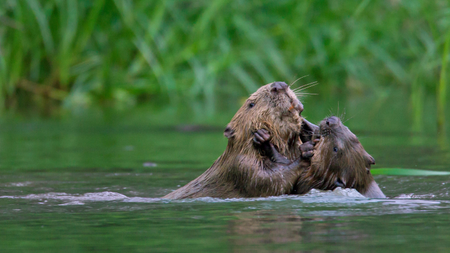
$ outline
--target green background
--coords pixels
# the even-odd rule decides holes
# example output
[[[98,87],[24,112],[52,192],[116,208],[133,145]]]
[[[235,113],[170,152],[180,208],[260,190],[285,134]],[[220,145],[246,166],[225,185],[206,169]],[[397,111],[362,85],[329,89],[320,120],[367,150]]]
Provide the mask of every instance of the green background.
[[[298,1],[282,0],[278,1],[208,0],[192,1],[96,0],[49,0],[45,1],[27,0],[4,0],[0,4],[0,111],[13,112],[32,109],[34,113],[59,114],[61,108],[69,112],[95,106],[124,109],[129,109],[137,105],[149,103],[162,107],[187,108],[197,114],[210,117],[226,108],[237,108],[243,99],[262,85],[276,80],[290,82],[308,74],[298,85],[316,81],[320,84],[307,91],[320,94],[314,97],[315,102],[340,97],[342,101],[349,98],[370,96],[385,97],[396,91],[404,93],[407,99],[414,130],[424,130],[424,114],[432,113],[426,110],[427,94],[440,97],[433,109],[439,116],[439,128],[443,129],[446,94],[450,32],[450,2],[445,0],[425,1],[416,0],[364,1]]]

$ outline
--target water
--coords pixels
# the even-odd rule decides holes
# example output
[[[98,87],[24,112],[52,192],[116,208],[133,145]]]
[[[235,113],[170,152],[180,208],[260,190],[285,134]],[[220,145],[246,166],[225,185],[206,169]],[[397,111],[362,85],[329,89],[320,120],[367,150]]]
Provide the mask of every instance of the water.
[[[204,198],[193,200],[171,201],[158,198],[197,177],[206,170],[223,151],[227,143],[222,132],[230,113],[207,127],[187,125],[168,121],[162,122],[139,111],[134,114],[125,113],[111,117],[81,117],[73,119],[26,119],[2,120],[0,132],[0,252],[170,252],[246,252],[250,251],[269,252],[301,251],[310,252],[424,252],[445,252],[450,250],[450,227],[448,221],[450,213],[449,176],[393,176],[381,175],[374,177],[389,198],[385,200],[367,199],[354,190],[338,189],[333,192],[314,191],[304,196],[287,196],[246,199],[222,199]],[[373,121],[374,114],[359,115],[360,120],[347,123],[363,143],[367,151],[376,158],[377,164],[373,169],[394,167],[449,171],[450,153],[439,146],[437,137],[432,133],[414,134],[404,128],[405,118],[400,108],[399,117],[377,115]],[[310,115],[309,119],[315,123],[323,117]],[[327,115],[319,110],[318,115]]]

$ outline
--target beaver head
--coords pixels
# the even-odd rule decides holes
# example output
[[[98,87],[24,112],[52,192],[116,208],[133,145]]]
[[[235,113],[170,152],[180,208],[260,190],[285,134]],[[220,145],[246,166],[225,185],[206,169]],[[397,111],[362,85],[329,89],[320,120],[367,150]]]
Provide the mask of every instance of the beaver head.
[[[253,142],[253,133],[259,129],[264,129],[268,130],[271,136],[270,142],[274,144],[278,151],[283,155],[291,159],[299,156],[299,152],[298,145],[301,144],[299,137],[302,120],[301,113],[304,107],[295,94],[285,82],[274,82],[261,87],[248,98],[232,119],[225,130],[224,134],[229,140],[229,147],[240,153],[257,152],[252,148]]]
[[[323,120],[319,126],[320,130],[320,139],[315,148],[315,153],[311,160],[311,168],[306,171],[307,176],[301,180],[311,181],[311,187],[324,190],[332,190],[338,186],[345,188],[354,188],[366,197],[385,198],[385,196],[379,188],[370,172],[371,165],[376,163],[374,158],[366,152],[356,136],[344,125],[338,117],[333,116]]]

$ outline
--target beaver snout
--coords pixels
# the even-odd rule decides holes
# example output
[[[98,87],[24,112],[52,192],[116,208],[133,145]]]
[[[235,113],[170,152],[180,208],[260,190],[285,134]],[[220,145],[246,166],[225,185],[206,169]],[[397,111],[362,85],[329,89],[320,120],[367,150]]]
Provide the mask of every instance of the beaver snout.
[[[339,125],[339,121],[340,121],[338,117],[334,116],[327,118],[326,121],[326,125],[330,127],[333,127]]]
[[[299,111],[299,115],[300,114],[303,112],[304,108],[302,103],[298,100],[296,105],[295,108],[295,109]]]
[[[272,92],[277,92],[281,90],[286,90],[288,86],[285,82],[275,82],[270,85],[270,87]]]
[[[292,102],[290,107],[289,110],[290,112],[293,109],[297,110],[300,116],[304,109],[303,106],[303,104],[297,99]]]

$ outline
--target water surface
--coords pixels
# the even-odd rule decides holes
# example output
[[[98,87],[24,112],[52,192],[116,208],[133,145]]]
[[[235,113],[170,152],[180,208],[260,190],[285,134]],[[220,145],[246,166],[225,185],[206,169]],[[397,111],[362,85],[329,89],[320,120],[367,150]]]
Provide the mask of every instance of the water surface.
[[[246,199],[222,199],[204,198],[193,200],[171,201],[158,198],[195,178],[208,168],[223,151],[227,143],[222,132],[229,114],[212,124],[197,125],[181,122],[160,122],[141,112],[134,115],[121,115],[103,118],[93,117],[69,119],[15,119],[2,121],[0,135],[0,247],[3,252],[191,252],[245,252],[249,251],[272,252],[296,251],[315,252],[341,251],[346,252],[446,252],[450,250],[450,228],[448,220],[450,213],[449,176],[376,176],[376,180],[389,198],[385,200],[367,199],[355,191],[338,189],[333,192],[314,191],[304,196],[287,196]],[[402,127],[406,119],[403,113],[386,119],[376,113],[359,115],[358,120],[348,122],[367,150],[378,161],[374,168],[414,168],[427,170],[450,171],[449,152],[438,145],[438,138],[432,133],[415,133]],[[309,115],[311,121],[317,122],[326,114],[320,111],[319,116]]]

